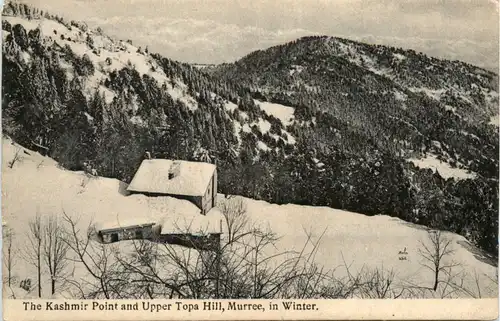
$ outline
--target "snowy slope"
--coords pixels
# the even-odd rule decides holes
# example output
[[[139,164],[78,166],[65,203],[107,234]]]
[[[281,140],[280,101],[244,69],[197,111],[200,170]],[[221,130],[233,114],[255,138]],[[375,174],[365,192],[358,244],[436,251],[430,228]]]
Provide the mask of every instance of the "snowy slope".
[[[399,77],[400,71],[407,64],[412,64],[408,61],[414,59],[415,57],[406,56],[411,52],[391,52],[385,59],[385,63],[381,63],[380,58],[377,54],[377,51],[369,51],[367,45],[339,38],[329,37],[325,41],[327,47],[336,55],[344,58],[360,67],[365,68],[373,73],[390,79],[396,81],[400,85],[405,86],[405,80]],[[467,103],[473,106],[480,105],[488,113],[495,112],[498,108],[498,95],[496,88],[493,90],[473,84],[469,87],[456,84],[448,84],[443,81],[439,89],[433,88],[424,81],[418,80],[416,81],[422,85],[415,87],[411,85],[406,87],[410,92],[421,93],[435,100],[440,101],[446,104],[446,100],[443,96],[454,97],[456,100],[455,104]],[[425,70],[437,74],[441,72],[449,72],[449,68],[452,68],[456,62],[453,62],[448,66],[443,67],[440,60],[432,59],[426,62]],[[462,67],[461,71],[464,76],[475,78],[480,81],[484,77],[483,72],[478,69],[476,73],[472,73]],[[473,98],[483,94],[484,101],[480,104]]]
[[[81,172],[73,172],[61,169],[53,160],[23,148],[4,137],[2,151],[2,204],[3,222],[15,232],[14,247],[20,250],[28,244],[25,235],[27,224],[37,212],[44,216],[61,214],[63,207],[65,212],[80,218],[79,226],[83,229],[92,221],[112,220],[119,216],[142,216],[158,220],[167,213],[170,223],[177,218],[176,223],[183,224],[197,223],[218,226],[221,217],[218,209],[213,209],[206,217],[190,215],[193,206],[188,202],[165,197],[151,198],[140,195],[126,196],[124,192],[126,185],[114,179],[100,178],[89,179]],[[371,268],[393,269],[400,284],[407,282],[424,286],[431,286],[433,274],[421,266],[419,253],[420,241],[426,242],[426,231],[422,227],[411,225],[399,219],[381,215],[372,217],[331,208],[291,205],[277,205],[245,198],[249,219],[257,226],[270,229],[281,237],[276,248],[269,253],[295,250],[300,251],[307,241],[307,233],[311,233],[314,242],[324,233],[315,260],[318,265],[332,270],[345,264],[350,265],[352,271]],[[465,274],[465,286],[475,288],[474,275],[478,275],[482,296],[497,296],[497,286],[489,278],[495,278],[496,268],[486,263],[468,249],[467,242],[463,237],[446,232],[447,237],[452,240],[453,254],[449,259],[460,263],[460,268]],[[18,281],[35,275],[34,269],[19,258],[14,272]],[[15,286],[4,295],[14,292],[19,297],[34,296]],[[73,271],[74,277],[84,277],[85,273],[79,266]],[[10,168],[9,164],[17,152],[22,157]],[[407,251],[406,260],[400,260],[398,252]],[[49,285],[44,285],[44,297],[48,297]],[[341,274],[346,272],[339,267],[336,273]],[[218,201],[224,201],[224,197],[220,196]],[[127,243],[115,245],[125,247]],[[46,272],[43,277],[49,281]],[[305,250],[311,250],[311,244]],[[72,295],[65,292],[64,296]]]
[[[416,166],[420,168],[427,168],[431,169],[435,172],[438,172],[442,177],[446,179],[450,178],[454,178],[458,180],[463,179],[472,179],[476,177],[476,174],[461,168],[452,168],[449,164],[438,159],[436,155],[430,154],[423,158],[417,159],[412,158],[407,160],[412,162]]]
[[[147,75],[155,79],[161,85],[167,83],[167,91],[174,100],[179,100],[192,110],[197,109],[197,104],[194,98],[187,94],[187,86],[179,79],[170,79],[163,71],[155,60],[141,48],[120,40],[116,40],[92,30],[83,30],[75,26],[68,27],[54,20],[42,18],[29,20],[24,18],[13,16],[4,16],[3,19],[12,25],[21,24],[28,31],[40,28],[42,37],[48,37],[49,44],[54,42],[63,47],[67,44],[76,55],[80,57],[86,54],[90,59],[96,69],[95,74],[85,81],[85,88],[89,93],[99,87],[109,104],[116,94],[102,85],[110,72],[128,66],[133,66],[141,75]],[[70,79],[74,76],[74,72],[69,66],[68,71]],[[4,36],[9,33],[4,30]],[[62,59],[62,64],[67,63]]]
[[[105,35],[99,30],[92,30],[83,24],[79,25],[75,24],[67,25],[52,19],[38,17],[31,19],[15,16],[4,16],[4,20],[14,26],[18,23],[25,28],[27,33],[39,28],[41,41],[46,47],[64,48],[68,46],[76,57],[81,58],[85,55],[93,65],[95,70],[91,76],[79,76],[75,70],[72,59],[58,51],[58,63],[63,67],[69,80],[79,77],[84,86],[84,93],[90,100],[97,88],[103,96],[107,104],[111,104],[115,98],[119,98],[121,93],[106,84],[111,78],[112,74],[125,68],[133,68],[142,76],[147,75],[156,81],[159,87],[166,91],[174,101],[177,100],[183,103],[189,110],[194,111],[198,109],[199,92],[189,92],[189,87],[181,78],[181,74],[171,74],[167,75],[160,61],[156,59],[145,49],[134,45],[130,42],[116,39]],[[241,143],[240,129],[249,130],[253,125],[257,125],[262,134],[267,133],[271,127],[270,123],[261,118],[251,124],[248,120],[248,115],[239,109],[238,105],[210,91],[211,99],[218,102],[228,114],[237,109],[240,111],[241,120],[233,119],[234,129],[234,134]],[[134,125],[147,126],[147,119],[143,119],[144,115],[140,112],[143,107],[138,95],[132,91],[130,101],[130,110],[127,111],[129,119]],[[288,124],[293,117],[293,108],[275,104],[261,103],[262,109],[269,114],[281,119],[284,125]],[[280,138],[286,144],[295,144],[295,138],[289,133],[285,131],[283,137],[274,137],[277,142]],[[19,51],[27,64],[34,58],[35,54],[29,49]],[[256,147],[256,150],[268,150],[261,140]],[[7,37],[11,32],[4,30],[3,36]]]
[[[256,100],[254,100],[257,105],[269,115],[271,115],[279,119],[285,126],[293,123],[294,117],[294,108],[280,104],[267,102],[263,102]]]

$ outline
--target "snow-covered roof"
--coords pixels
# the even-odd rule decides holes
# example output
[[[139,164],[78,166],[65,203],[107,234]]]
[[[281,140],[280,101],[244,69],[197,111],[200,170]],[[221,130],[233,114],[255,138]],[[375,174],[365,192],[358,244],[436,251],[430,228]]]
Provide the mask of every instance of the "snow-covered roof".
[[[111,219],[100,221],[95,224],[95,229],[98,231],[102,231],[119,229],[123,229],[149,226],[157,224],[150,219],[142,217],[128,218],[121,219],[117,216],[115,219]]]
[[[198,216],[203,217],[196,205],[187,200],[183,200],[168,196],[151,198],[141,195],[133,195],[128,197],[123,201],[115,204],[113,208],[98,214],[95,221],[95,227],[97,231],[101,231],[117,229],[125,229],[143,226],[161,224],[168,216],[168,220],[180,222],[186,218],[195,218]]]
[[[221,233],[221,224],[222,214],[216,209],[214,208],[205,215],[200,215],[198,211],[185,212],[183,216],[165,215],[162,221],[160,222],[161,226],[161,234],[180,234],[203,235],[211,233]]]
[[[146,159],[141,164],[127,190],[133,192],[139,192],[193,196],[203,196],[217,167],[209,163],[162,159]],[[170,173],[174,173],[172,177]]]

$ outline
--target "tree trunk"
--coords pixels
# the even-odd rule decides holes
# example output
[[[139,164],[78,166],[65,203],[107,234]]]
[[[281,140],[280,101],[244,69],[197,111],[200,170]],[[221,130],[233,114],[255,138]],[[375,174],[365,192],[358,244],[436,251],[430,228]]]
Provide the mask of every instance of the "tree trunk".
[[[216,269],[217,269],[216,274],[216,299],[219,299],[220,295],[219,291],[220,283],[220,279],[221,259],[221,244],[220,233],[217,240],[216,261],[217,266]]]
[[[437,269],[435,272],[435,279],[433,289],[435,291],[437,290],[438,284],[439,272]]]
[[[42,291],[41,282],[41,268],[40,251],[38,254],[38,264],[37,268],[38,276],[38,295],[40,299],[41,297],[41,289]]]
[[[9,244],[8,251],[8,284],[10,288],[11,286],[11,272],[12,268],[11,255],[11,244]]]
[[[55,290],[56,280],[53,278],[52,277],[51,284],[51,294],[53,295],[55,294]]]

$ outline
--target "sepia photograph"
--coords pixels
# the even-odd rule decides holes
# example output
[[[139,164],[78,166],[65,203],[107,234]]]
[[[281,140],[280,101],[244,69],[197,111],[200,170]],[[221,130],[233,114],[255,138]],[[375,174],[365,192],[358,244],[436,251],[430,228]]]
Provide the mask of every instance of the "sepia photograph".
[[[1,113],[2,135],[1,184],[3,300],[14,300],[22,310],[59,311],[167,310],[212,312],[276,310],[293,318],[292,312],[318,311],[317,300],[356,300],[358,307],[373,299],[402,300],[498,299],[499,135],[499,13],[497,0],[294,0],[4,0],[2,14]],[[105,300],[142,300],[121,307]]]

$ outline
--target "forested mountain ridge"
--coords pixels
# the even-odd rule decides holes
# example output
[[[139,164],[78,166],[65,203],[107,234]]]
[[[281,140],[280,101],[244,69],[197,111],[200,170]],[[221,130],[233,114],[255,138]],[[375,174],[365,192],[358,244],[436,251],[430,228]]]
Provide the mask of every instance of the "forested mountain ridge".
[[[296,41],[251,53],[233,64],[224,64],[210,68],[220,77],[241,80],[249,86],[264,94],[293,96],[294,93],[308,92],[313,95],[333,84],[339,86],[337,91],[348,97],[355,88],[365,85],[371,85],[373,91],[402,87],[403,91],[407,90],[414,93],[422,92],[454,109],[458,114],[467,113],[466,119],[480,121],[489,121],[488,117],[497,113],[498,76],[493,72],[459,61],[449,61],[426,56],[413,50],[361,43],[341,38],[322,36],[303,37]],[[297,103],[306,102],[308,97],[299,97]],[[475,105],[472,111],[466,111],[465,105]],[[370,75],[376,79],[362,79]],[[404,94],[395,92],[396,95]],[[385,82],[383,78],[390,80]]]
[[[370,45],[334,37],[305,37],[291,43],[252,53],[233,64],[224,64],[210,70],[218,78],[237,83],[251,89],[254,97],[296,107],[296,116],[307,121],[312,120],[317,112],[329,114],[348,127],[358,129],[370,138],[381,142],[379,147],[409,157],[421,151],[434,151],[446,161],[465,164],[464,168],[480,171],[489,166],[492,174],[496,174],[498,167],[492,163],[482,167],[476,162],[483,157],[496,159],[498,154],[496,126],[488,126],[493,116],[498,115],[498,75],[462,62],[441,60],[410,50]]]
[[[474,220],[471,216],[484,215],[491,217],[480,223],[493,228],[496,224],[498,187],[498,75],[463,62],[436,59],[412,50],[365,44],[344,39],[324,36],[303,37],[289,43],[254,52],[232,64],[224,64],[206,70],[219,79],[233,82],[250,89],[252,96],[264,101],[279,103],[294,107],[297,122],[287,128],[290,132],[309,131],[309,148],[323,151],[324,157],[336,159],[334,167],[342,167],[343,159],[335,156],[339,154],[356,156],[343,156],[355,163],[358,158],[360,163],[349,168],[370,167],[364,176],[387,188],[387,193],[375,189],[359,197],[369,204],[373,195],[392,195],[391,205],[399,202],[394,199],[413,200],[399,203],[404,209],[398,214],[410,221],[416,220],[429,225],[437,224],[467,234],[461,221]],[[420,167],[439,167],[433,178],[407,165],[408,160]],[[405,177],[385,186],[384,170],[393,177]],[[379,170],[377,163],[400,164],[390,169]],[[388,212],[398,212],[398,208],[390,205]],[[371,184],[358,181],[356,187]],[[351,191],[343,195],[347,198],[353,195]],[[471,205],[478,202],[484,204],[477,207]],[[303,125],[313,123],[314,129]],[[384,161],[375,160],[382,154]],[[342,170],[334,175],[344,176]],[[464,170],[455,173],[451,168]],[[419,199],[427,193],[427,200]],[[476,196],[464,195],[475,192]],[[407,208],[414,208],[409,214]],[[476,183],[484,184],[480,188]],[[439,205],[437,199],[443,200]],[[446,217],[445,221],[436,223]]]
[[[2,91],[3,131],[22,145],[42,149],[69,170],[80,169],[85,161],[90,161],[100,175],[129,181],[147,148],[156,157],[206,161],[217,161],[219,172],[219,191],[228,194],[238,194],[277,203],[292,203],[327,206],[373,215],[383,213],[414,222],[457,232],[491,253],[497,252],[498,204],[498,136],[496,127],[488,123],[498,99],[496,75],[466,64],[439,60],[415,54],[398,68],[390,60],[385,66],[372,56],[394,49],[351,42],[312,37],[251,54],[235,64],[201,68],[177,62],[134,46],[131,42],[113,39],[83,23],[63,19],[24,5],[9,3],[4,6],[2,69]],[[426,169],[429,159],[437,162],[441,159],[448,173]],[[413,68],[415,64],[443,70],[449,69],[448,73],[430,72],[420,74]],[[341,46],[329,42],[344,42],[350,49],[340,50]],[[439,100],[428,96],[440,92]],[[453,81],[457,82],[458,90],[453,89]],[[471,88],[464,96],[463,88]]]

